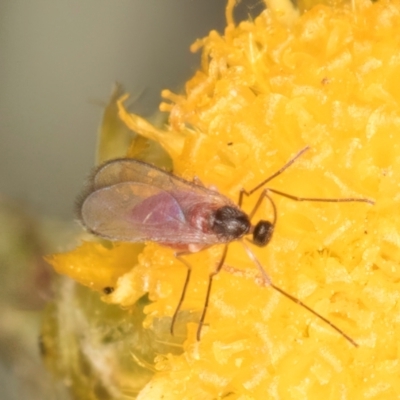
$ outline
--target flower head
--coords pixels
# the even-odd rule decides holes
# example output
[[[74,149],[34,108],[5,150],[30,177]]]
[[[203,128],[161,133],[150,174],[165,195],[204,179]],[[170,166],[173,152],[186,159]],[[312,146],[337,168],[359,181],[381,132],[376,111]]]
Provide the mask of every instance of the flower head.
[[[192,46],[192,51],[202,50],[202,66],[186,85],[185,93],[177,95],[165,90],[161,110],[169,113],[168,127],[160,129],[126,110],[123,98],[117,102],[121,119],[131,128],[147,139],[157,141],[172,158],[174,174],[191,181],[195,176],[236,202],[242,188],[250,190],[282,167],[289,158],[307,145],[311,148],[283,173],[268,183],[268,187],[296,196],[318,198],[373,198],[377,204],[356,203],[299,202],[271,193],[277,209],[277,221],[272,241],[265,248],[252,249],[273,282],[340,327],[359,344],[359,348],[351,347],[339,334],[313,315],[265,285],[255,264],[237,242],[231,244],[221,272],[215,276],[201,341],[196,340],[198,318],[202,310],[209,275],[221,257],[221,247],[216,246],[186,257],[193,270],[186,297],[177,321],[183,345],[181,354],[160,354],[154,361],[155,374],[139,395],[138,399],[151,399],[162,393],[173,399],[210,399],[226,397],[240,399],[285,398],[390,398],[396,396],[400,369],[398,359],[400,327],[396,317],[399,310],[399,212],[400,141],[397,137],[400,121],[400,87],[397,82],[400,69],[399,44],[400,2],[384,0],[374,3],[364,1],[333,7],[317,5],[301,15],[282,22],[281,14],[266,10],[254,20],[234,24],[232,17],[223,35],[213,32]],[[103,300],[130,309],[146,291],[152,302],[145,307],[144,325],[168,342],[168,325],[181,295],[186,269],[170,249],[155,243],[147,243],[143,250],[135,244],[107,244],[91,243],[69,254],[53,256],[52,263],[59,272],[70,275],[74,265],[74,279],[95,289],[114,288]],[[274,214],[270,202],[264,201],[252,220],[271,220]],[[242,209],[249,214],[259,198],[255,194],[244,199]]]

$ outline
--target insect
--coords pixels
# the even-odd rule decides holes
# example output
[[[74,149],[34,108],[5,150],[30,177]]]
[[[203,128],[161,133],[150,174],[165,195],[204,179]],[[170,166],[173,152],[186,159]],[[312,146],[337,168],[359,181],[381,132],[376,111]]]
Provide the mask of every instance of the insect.
[[[355,341],[330,321],[296,298],[274,284],[243,238],[248,235],[252,235],[251,243],[261,247],[266,246],[271,240],[277,221],[277,211],[276,206],[270,194],[274,194],[298,201],[335,202],[360,202],[375,204],[372,200],[364,198],[303,198],[286,193],[264,186],[288,168],[309,148],[308,145],[291,158],[283,167],[249,191],[240,190],[238,205],[217,191],[207,188],[198,180],[190,182],[149,164],[129,158],[112,160],[100,166],[93,174],[87,189],[78,202],[78,214],[83,225],[93,234],[112,241],[142,242],[152,241],[171,248],[175,250],[175,257],[186,266],[187,272],[182,292],[171,322],[171,334],[173,334],[175,323],[185,297],[191,274],[191,265],[182,257],[217,244],[223,244],[222,256],[209,276],[205,300],[199,322],[197,336],[199,341],[207,311],[214,277],[221,271],[226,258],[229,244],[237,240],[241,242],[248,256],[256,265],[266,283],[292,301],[305,308],[330,326],[356,347]],[[272,221],[261,220],[254,224],[250,222],[265,198],[272,207]],[[253,209],[248,215],[241,208],[244,196],[249,196],[263,188]]]

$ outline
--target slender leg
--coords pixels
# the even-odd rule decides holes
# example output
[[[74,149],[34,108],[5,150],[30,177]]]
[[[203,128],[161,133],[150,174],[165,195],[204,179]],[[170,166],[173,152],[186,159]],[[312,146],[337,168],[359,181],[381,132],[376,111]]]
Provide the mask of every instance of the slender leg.
[[[363,202],[371,204],[376,204],[373,200],[365,198],[311,198],[301,197],[285,193],[271,188],[267,188],[266,190],[284,197],[297,201],[304,201],[327,202]],[[244,195],[249,196],[272,180],[281,174],[287,169],[304,153],[310,148],[307,146],[301,150],[293,157],[282,167],[276,172],[249,191],[242,189],[239,194],[239,199],[238,204],[240,208],[242,205]],[[254,210],[253,214],[256,212]]]
[[[174,254],[176,255],[174,256],[182,263],[187,267],[187,272],[184,284],[180,298],[175,311],[172,318],[170,330],[171,335],[174,335],[174,329],[177,317],[178,314],[181,308],[181,307],[186,295],[188,285],[190,280],[191,272],[191,266],[186,260],[182,258],[182,256],[190,254],[192,254],[188,252],[182,252]]]
[[[268,193],[269,189],[264,189],[260,195],[255,205],[252,210],[248,215],[249,219],[251,220],[254,216],[261,204],[264,198],[268,199],[268,200],[272,206],[273,210],[273,218],[272,225],[274,225],[275,226],[277,218],[277,211],[276,206],[274,202]]]
[[[256,191],[281,174],[287,169],[304,153],[309,149],[308,145],[301,150],[293,157],[282,167],[279,170],[263,181],[251,190],[249,191],[242,189],[239,196],[239,201],[238,203],[240,207],[242,205],[243,195],[249,196]]]
[[[311,198],[301,197],[289,194],[279,191],[275,189],[268,188],[267,190],[271,192],[290,199],[297,201],[304,201],[325,202],[363,202],[368,203],[372,205],[376,204],[373,200],[365,198]]]
[[[261,204],[264,198],[268,200],[272,207],[273,212],[273,216],[272,221],[263,220],[259,220],[253,227],[252,225],[250,232],[253,236],[252,240],[246,239],[252,243],[260,247],[264,247],[271,241],[275,228],[277,221],[277,209],[275,204],[273,200],[268,193],[268,189],[264,189],[259,196],[257,202],[248,216],[249,220],[252,220],[254,216]]]
[[[196,337],[198,341],[200,340],[201,332],[203,326],[207,311],[212,287],[213,279],[220,271],[223,265],[226,258],[228,249],[228,245],[225,245],[221,258],[214,271],[210,273],[209,277],[207,290],[204,304],[202,313],[200,318],[198,327]]]
[[[273,283],[263,267],[250,248],[246,245],[244,241],[240,241],[244,247],[246,252],[251,260],[255,263],[259,270],[262,276],[264,281],[274,289],[293,302],[299,305],[307,310],[314,315],[327,324],[336,331],[355,347],[358,347],[358,344],[349,336],[334,324],[330,321],[308,306],[300,300],[294,296],[288,293]]]

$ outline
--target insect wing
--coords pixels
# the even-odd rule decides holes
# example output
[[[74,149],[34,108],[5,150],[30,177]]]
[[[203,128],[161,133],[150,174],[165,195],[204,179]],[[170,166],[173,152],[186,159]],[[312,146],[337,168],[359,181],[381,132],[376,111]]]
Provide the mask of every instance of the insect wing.
[[[199,187],[175,176],[165,171],[146,163],[132,159],[117,159],[104,164],[95,171],[92,184],[93,185],[92,190],[94,190],[123,182],[132,182],[150,185],[166,191],[172,191],[180,188],[188,190],[188,186],[194,186],[190,188],[193,190],[193,187],[203,189]]]
[[[178,236],[190,241],[199,241],[198,232],[189,226],[186,221],[182,209],[177,201],[172,195],[153,186],[130,182],[124,182],[94,191],[84,200],[81,210],[81,218],[84,225],[92,232],[102,237],[112,240],[137,242],[149,240],[159,242],[175,242]]]
[[[103,165],[95,172],[88,192],[78,206],[81,221],[92,233],[111,240],[136,242],[145,241],[174,244],[213,244],[219,241],[215,234],[202,230],[191,222],[191,210],[196,207],[215,209],[231,203],[229,199],[216,192],[177,177],[169,173],[145,163],[131,159],[122,159],[109,162]]]
[[[170,193],[174,193],[176,197],[184,199],[191,198],[191,202],[198,202],[211,203],[221,207],[227,205],[234,207],[237,206],[231,200],[216,191],[211,190],[203,186],[187,181],[168,172],[146,163],[132,159],[117,159],[104,164],[96,171],[93,177],[89,192],[105,187],[124,182],[129,182],[140,183],[155,187],[159,189]],[[183,209],[186,207],[181,203]],[[197,200],[193,199],[197,196]]]

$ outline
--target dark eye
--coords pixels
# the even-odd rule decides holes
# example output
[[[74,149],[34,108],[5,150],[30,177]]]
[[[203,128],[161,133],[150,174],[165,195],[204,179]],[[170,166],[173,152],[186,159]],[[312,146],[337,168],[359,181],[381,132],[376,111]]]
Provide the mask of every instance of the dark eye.
[[[272,237],[274,226],[271,222],[267,221],[260,220],[256,225],[254,228],[253,235],[253,243],[258,246],[262,247],[269,243]]]

